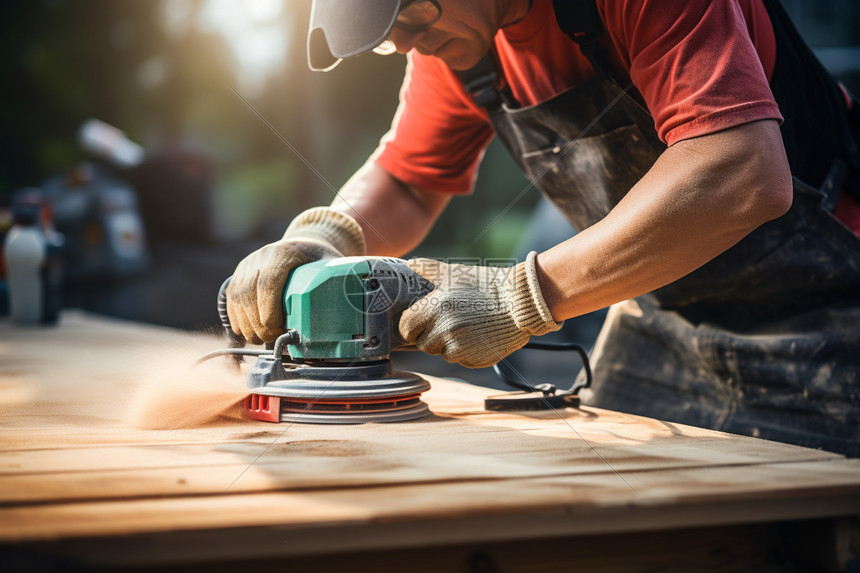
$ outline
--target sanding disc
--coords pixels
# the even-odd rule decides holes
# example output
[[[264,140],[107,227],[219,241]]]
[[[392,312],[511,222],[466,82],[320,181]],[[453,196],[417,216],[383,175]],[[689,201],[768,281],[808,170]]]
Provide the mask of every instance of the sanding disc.
[[[430,414],[428,406],[419,397],[431,387],[428,381],[413,373],[392,370],[389,361],[347,366],[330,365],[291,365],[287,372],[288,379],[271,381],[260,387],[252,388],[254,393],[246,399],[245,407],[252,418],[269,421],[335,424],[353,424],[369,422],[398,422],[416,419]]]

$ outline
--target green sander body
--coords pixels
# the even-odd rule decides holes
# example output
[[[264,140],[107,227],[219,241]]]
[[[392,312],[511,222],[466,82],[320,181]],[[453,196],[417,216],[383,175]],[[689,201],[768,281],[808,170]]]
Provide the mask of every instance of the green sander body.
[[[400,313],[434,289],[433,285],[411,270],[402,260],[392,258],[346,257],[319,261],[296,267],[289,276],[283,299],[285,330],[297,332],[296,339],[290,345],[290,354],[295,359],[336,361],[345,362],[387,359],[391,351],[403,344],[397,325]]]
[[[270,352],[261,352],[248,373],[247,384],[253,393],[244,402],[250,417],[273,422],[350,423],[403,421],[428,415],[429,410],[419,396],[430,387],[428,382],[415,374],[393,370],[390,361],[391,351],[407,346],[399,334],[398,322],[401,313],[433,290],[434,285],[410,269],[403,260],[385,257],[346,257],[316,261],[297,267],[290,274],[283,294],[284,334],[277,339]],[[233,334],[226,316],[226,288],[229,278],[219,292],[219,310],[232,346],[241,346],[245,342]]]

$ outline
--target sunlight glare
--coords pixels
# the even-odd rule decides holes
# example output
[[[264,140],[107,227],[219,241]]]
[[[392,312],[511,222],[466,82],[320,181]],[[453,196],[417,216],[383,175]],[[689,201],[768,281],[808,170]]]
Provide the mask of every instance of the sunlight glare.
[[[246,0],[239,2],[232,0],[204,0],[196,10],[193,1],[187,0],[165,0],[162,13],[165,29],[171,35],[178,36],[187,33],[192,23],[200,32],[218,34],[224,37],[232,53],[240,90],[251,98],[260,94],[271,74],[281,72],[284,65],[290,30],[284,9],[285,0]]]

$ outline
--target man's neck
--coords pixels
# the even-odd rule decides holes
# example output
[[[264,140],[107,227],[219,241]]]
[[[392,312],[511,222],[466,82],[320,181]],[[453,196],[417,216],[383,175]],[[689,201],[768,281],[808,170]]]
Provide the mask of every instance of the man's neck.
[[[525,18],[531,8],[533,0],[511,0],[502,27],[505,27],[513,25]]]

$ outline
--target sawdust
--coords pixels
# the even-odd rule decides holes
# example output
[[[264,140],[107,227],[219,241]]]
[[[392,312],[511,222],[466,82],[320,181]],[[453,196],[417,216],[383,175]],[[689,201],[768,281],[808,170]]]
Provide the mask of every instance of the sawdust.
[[[55,329],[0,328],[0,415],[27,427],[38,428],[48,423],[54,426],[123,427],[131,426],[144,429],[187,429],[223,422],[234,422],[242,417],[238,405],[247,394],[242,373],[230,369],[224,360],[216,358],[196,368],[191,367],[200,356],[223,346],[222,337],[203,334],[195,335],[174,330],[105,319],[84,320],[71,311],[64,315],[63,323]]]
[[[269,450],[281,454],[296,454],[316,456],[349,457],[363,456],[383,453],[384,447],[378,444],[351,440],[302,440],[273,445]]]
[[[194,368],[193,362],[200,354],[193,354],[187,349],[175,349],[159,352],[157,362],[151,363],[148,368],[140,369],[139,374],[135,376],[138,388],[130,404],[127,418],[130,424],[140,429],[187,429],[244,419],[241,403],[248,391],[244,384],[245,375],[227,364],[226,359],[214,358]]]

